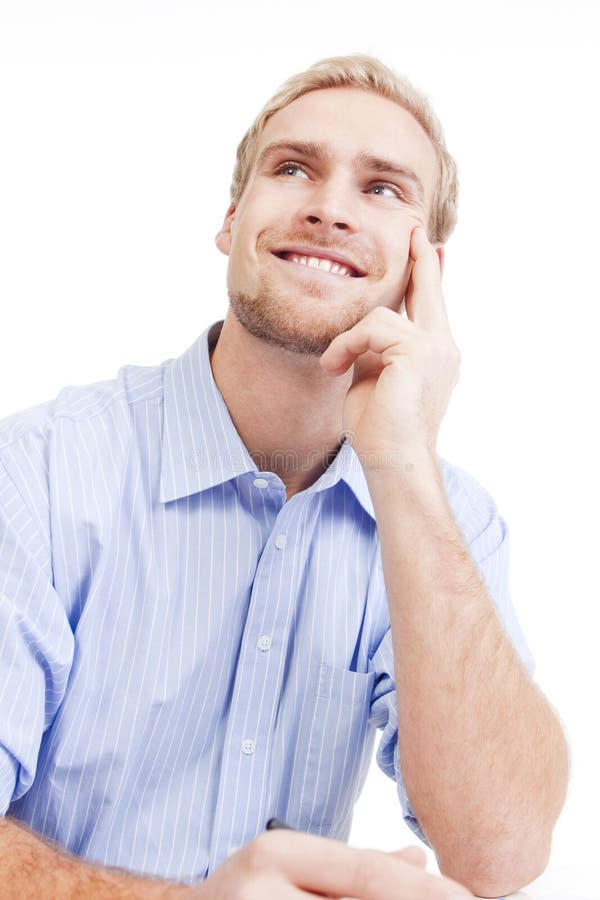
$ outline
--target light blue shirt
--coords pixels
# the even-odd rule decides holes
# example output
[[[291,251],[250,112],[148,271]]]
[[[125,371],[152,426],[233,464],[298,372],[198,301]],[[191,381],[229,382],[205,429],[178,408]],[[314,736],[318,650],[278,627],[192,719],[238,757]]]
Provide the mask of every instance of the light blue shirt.
[[[10,814],[87,860],[191,883],[211,873],[232,851],[259,835],[272,815],[299,829],[347,841],[355,802],[364,783],[378,729],[377,763],[395,782],[406,822],[424,839],[405,792],[399,765],[392,640],[376,524],[367,484],[358,458],[347,442],[315,484],[287,500],[282,480],[253,461],[235,428],[212,375],[208,350],[221,325],[215,322],[181,357],[151,367],[124,366],[114,380],[63,389],[53,400],[0,421],[0,812]],[[439,459],[447,495],[457,521],[507,631],[529,672],[534,667],[508,595],[508,531],[492,499],[469,474]]]

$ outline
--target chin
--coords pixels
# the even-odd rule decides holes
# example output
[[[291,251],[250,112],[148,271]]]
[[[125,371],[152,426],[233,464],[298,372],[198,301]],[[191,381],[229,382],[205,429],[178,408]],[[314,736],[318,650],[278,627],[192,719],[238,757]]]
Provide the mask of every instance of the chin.
[[[319,356],[325,351],[335,337],[353,327],[368,311],[363,300],[354,301],[348,307],[334,311],[329,315],[322,315],[313,303],[308,302],[303,310],[303,297],[292,298],[265,288],[255,295],[230,289],[229,298],[232,311],[242,326],[254,337],[297,354]],[[319,303],[326,304],[326,300],[319,296]]]

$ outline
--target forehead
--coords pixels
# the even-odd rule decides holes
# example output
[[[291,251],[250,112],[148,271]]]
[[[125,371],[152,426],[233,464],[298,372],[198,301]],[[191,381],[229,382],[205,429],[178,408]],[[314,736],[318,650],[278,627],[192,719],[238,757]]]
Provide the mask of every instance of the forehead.
[[[301,96],[273,115],[268,121],[257,142],[255,160],[263,148],[274,141],[286,139],[321,142],[328,145],[334,161],[351,163],[361,154],[393,160],[401,165],[410,165],[422,179],[428,199],[432,194],[437,176],[437,157],[429,137],[410,113],[398,104],[375,93],[351,87],[317,89]]]

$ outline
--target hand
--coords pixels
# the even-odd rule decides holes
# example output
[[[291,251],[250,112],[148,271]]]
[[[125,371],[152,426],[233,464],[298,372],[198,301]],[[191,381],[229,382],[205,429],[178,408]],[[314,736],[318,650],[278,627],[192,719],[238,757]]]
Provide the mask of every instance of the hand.
[[[380,466],[404,449],[422,449],[434,456],[438,432],[453,389],[458,380],[460,354],[451,334],[441,288],[441,272],[437,252],[427,239],[424,229],[418,226],[411,234],[410,254],[412,269],[406,293],[406,317],[386,307],[376,307],[351,329],[337,336],[319,359],[323,368],[333,376],[340,376],[354,364],[353,380],[343,405],[343,428],[365,468]]]
[[[351,848],[344,843],[295,831],[277,830],[264,833],[232,855],[204,883],[189,889],[188,897],[203,900],[288,900],[313,897],[350,898],[361,900],[447,900],[473,897],[466,889],[454,881],[424,872],[425,859],[422,851],[413,847],[391,853]]]

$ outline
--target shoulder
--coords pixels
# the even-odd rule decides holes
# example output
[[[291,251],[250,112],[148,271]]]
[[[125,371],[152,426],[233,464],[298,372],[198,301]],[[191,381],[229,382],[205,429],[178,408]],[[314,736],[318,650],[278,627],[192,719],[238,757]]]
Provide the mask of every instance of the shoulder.
[[[64,510],[71,509],[77,498],[73,495],[75,480],[80,487],[80,500],[84,504],[87,487],[101,479],[107,504],[118,494],[132,444],[137,438],[138,422],[147,420],[159,425],[161,415],[146,417],[144,405],[162,402],[164,369],[172,361],[168,360],[156,366],[123,366],[114,379],[63,388],[55,398],[23,410],[0,420],[0,467],[12,484],[12,493],[0,487],[0,504],[5,505],[16,490],[49,546],[51,530],[51,507],[61,505]]]
[[[447,497],[457,522],[469,543],[479,536],[495,522],[500,521],[496,502],[488,490],[471,474],[464,469],[438,456],[438,461],[443,479]]]
[[[93,425],[92,420],[99,418],[119,422],[137,404],[150,401],[161,402],[163,394],[164,369],[173,361],[169,359],[157,365],[151,366],[126,365],[120,368],[115,378],[84,385],[70,385],[61,389],[57,396],[34,406],[19,411],[0,420],[0,454],[34,438],[47,439],[63,427],[73,431],[79,425]]]

